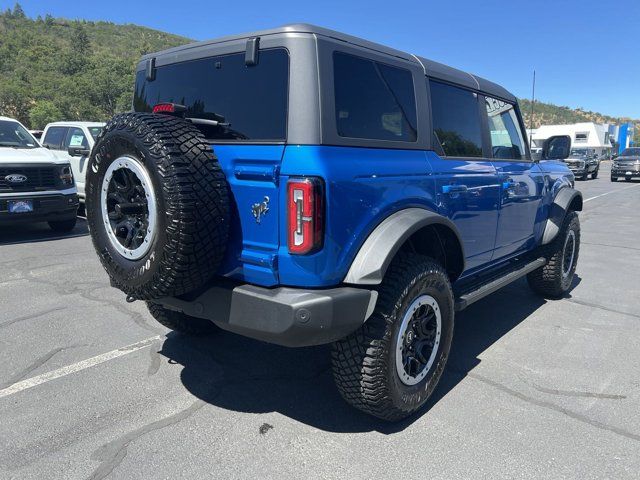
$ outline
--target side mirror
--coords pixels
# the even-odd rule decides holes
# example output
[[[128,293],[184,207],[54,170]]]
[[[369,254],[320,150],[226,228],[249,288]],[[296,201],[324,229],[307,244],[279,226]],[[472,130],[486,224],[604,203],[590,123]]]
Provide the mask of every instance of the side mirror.
[[[69,147],[68,150],[68,154],[71,156],[76,157],[80,157],[87,156],[90,154],[90,150],[86,148],[82,147]]]
[[[555,159],[562,160],[569,157],[571,148],[571,140],[570,136],[552,136],[545,140],[542,149],[542,160],[550,160]]]

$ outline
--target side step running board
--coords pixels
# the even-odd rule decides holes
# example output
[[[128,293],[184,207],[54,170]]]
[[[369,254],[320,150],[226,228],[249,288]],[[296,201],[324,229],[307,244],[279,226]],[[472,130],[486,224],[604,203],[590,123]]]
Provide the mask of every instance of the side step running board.
[[[547,262],[545,258],[541,257],[507,274],[462,295],[456,299],[455,306],[455,310],[459,311],[464,309],[473,303],[496,291],[535,270],[545,265]]]

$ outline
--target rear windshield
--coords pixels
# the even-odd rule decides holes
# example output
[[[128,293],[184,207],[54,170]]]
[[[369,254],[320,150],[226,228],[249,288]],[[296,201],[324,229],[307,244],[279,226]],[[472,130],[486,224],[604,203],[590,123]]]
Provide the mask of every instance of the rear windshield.
[[[186,117],[214,120],[223,125],[215,126],[197,124],[209,140],[260,141],[285,141],[286,131],[289,68],[289,58],[286,49],[261,49],[257,65],[248,67],[245,63],[245,53],[234,54],[207,58],[157,67],[155,80],[149,82],[144,71],[137,72],[134,100],[134,111],[151,112],[154,105],[167,102],[176,103],[187,107]]]

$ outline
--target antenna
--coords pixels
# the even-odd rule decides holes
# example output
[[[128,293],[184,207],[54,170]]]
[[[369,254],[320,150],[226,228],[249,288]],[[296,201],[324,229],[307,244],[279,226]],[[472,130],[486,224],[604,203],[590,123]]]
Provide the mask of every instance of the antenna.
[[[532,142],[533,119],[534,111],[535,95],[536,73],[535,68],[533,71],[533,84],[532,89],[531,110],[530,114],[529,131],[530,129],[529,136],[529,145],[531,148]]]

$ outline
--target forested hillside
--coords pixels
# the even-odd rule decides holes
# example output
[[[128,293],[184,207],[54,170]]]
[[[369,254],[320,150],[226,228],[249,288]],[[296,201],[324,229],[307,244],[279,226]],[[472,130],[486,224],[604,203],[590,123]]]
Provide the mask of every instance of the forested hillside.
[[[580,108],[574,109],[564,106],[558,106],[551,104],[536,101],[534,106],[533,123],[533,127],[537,129],[540,125],[561,124],[567,124],[584,122],[607,123],[618,124],[622,122],[632,122],[638,124],[640,120],[636,119],[613,117],[596,112],[588,111]],[[529,127],[531,116],[531,100],[521,99],[519,101],[527,128]]]
[[[17,6],[0,14],[0,114],[16,118],[32,128],[42,128],[48,122],[58,120],[105,120],[117,112],[129,109],[132,95],[134,66],[142,54],[187,43],[189,39],[133,25],[118,25],[106,22],[72,21],[50,17],[32,19],[26,18],[21,6]]]
[[[0,115],[17,118],[32,128],[43,128],[49,121],[64,120],[106,120],[115,113],[128,110],[131,104],[134,66],[142,54],[187,43],[190,39],[134,25],[118,25],[107,22],[74,21],[48,16],[28,19],[18,3],[14,8],[0,13]],[[536,102],[533,125],[571,123],[588,121],[617,123],[621,120],[598,113]],[[530,101],[521,99],[521,107],[528,128],[530,113]]]

